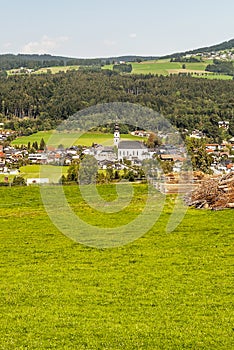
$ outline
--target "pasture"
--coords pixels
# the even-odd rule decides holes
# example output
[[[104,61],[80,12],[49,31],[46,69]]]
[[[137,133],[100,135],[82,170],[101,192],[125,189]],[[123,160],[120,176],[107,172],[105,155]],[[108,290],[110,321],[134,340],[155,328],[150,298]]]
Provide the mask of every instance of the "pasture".
[[[100,133],[90,132],[80,135],[79,133],[71,132],[68,133],[64,132],[58,132],[51,130],[53,131],[41,131],[36,133],[29,136],[25,136],[17,138],[12,141],[12,145],[27,145],[29,141],[31,144],[36,141],[40,143],[42,137],[47,145],[51,136],[53,135],[52,141],[49,144],[52,146],[59,146],[61,143],[65,148],[71,145],[75,145],[90,146],[94,143],[110,146],[113,145],[113,134],[107,133]],[[129,134],[121,134],[121,139],[126,140],[137,140],[141,141],[145,139]]]
[[[40,178],[42,177],[41,172],[41,166],[36,164],[32,164],[34,165],[28,165],[20,167],[18,176],[22,176],[25,180],[33,178]],[[58,183],[62,175],[67,175],[68,167],[64,166],[60,166],[46,165],[47,172],[50,176],[49,177],[51,183]],[[0,182],[4,182],[5,177],[8,177],[8,181],[11,183],[16,175],[0,174]]]
[[[100,250],[84,246],[72,241],[58,231],[49,219],[42,204],[39,187],[25,188],[0,188],[1,204],[0,238],[1,252],[0,259],[1,273],[0,304],[1,302],[0,349],[4,350],[17,349],[43,350],[52,349],[125,350],[148,349],[184,349],[205,350],[216,349],[225,350],[233,348],[233,210],[227,210],[218,212],[189,209],[180,226],[171,234],[165,233],[165,227],[173,207],[173,197],[169,196],[162,214],[153,228],[140,239],[123,247]],[[77,187],[65,187],[64,191],[72,209],[86,221],[90,221],[97,226],[123,224],[140,213],[144,205],[146,190],[146,185],[134,185],[135,196],[131,204],[120,213],[110,214],[101,214],[96,212],[83,201]],[[114,185],[100,186],[99,190],[106,199],[111,201],[115,196]],[[48,187],[53,196],[54,188]]]
[[[168,59],[160,59],[153,61],[144,61],[140,63],[135,62],[131,62],[133,69],[131,74],[151,74],[169,76],[170,74],[189,73],[194,77],[199,78],[213,79],[224,80],[232,80],[232,77],[227,75],[221,74],[213,74],[209,72],[205,72],[205,69],[208,64],[212,63],[212,60],[207,60],[203,62],[185,63],[186,68],[183,70],[183,62],[172,62]],[[35,71],[30,74],[45,74],[49,73],[52,74],[56,74],[60,72],[66,72],[70,71],[79,70],[79,66],[52,66],[50,67],[42,68]],[[15,73],[15,69],[7,71],[8,75],[20,75],[23,73]],[[113,70],[113,64],[109,65],[105,65],[101,68],[106,69]]]
[[[233,77],[222,74],[214,74],[205,71],[207,65],[212,63],[212,60],[207,60],[203,62],[186,63],[178,62],[172,62],[168,59],[160,59],[153,61],[144,61],[140,63],[133,62],[131,63],[133,68],[132,74],[154,74],[167,76],[171,74],[187,73],[191,74],[191,76],[199,78],[230,80],[232,80]],[[105,69],[113,69],[113,65],[107,65],[102,68]],[[185,64],[185,69],[183,68],[183,64]]]
[[[57,66],[42,68],[38,70],[37,70],[32,74],[44,74],[48,73],[48,70],[51,74],[55,74],[61,72],[65,72],[77,70],[79,69],[79,66],[75,66],[75,65],[73,66]]]

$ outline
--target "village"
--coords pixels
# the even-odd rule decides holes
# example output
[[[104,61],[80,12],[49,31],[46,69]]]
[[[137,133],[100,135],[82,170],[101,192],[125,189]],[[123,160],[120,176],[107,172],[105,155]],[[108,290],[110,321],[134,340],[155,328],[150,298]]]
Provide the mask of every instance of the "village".
[[[23,165],[42,165],[69,166],[84,156],[91,156],[95,158],[100,170],[112,169],[114,171],[128,170],[134,168],[140,169],[146,160],[155,159],[159,159],[162,164],[170,164],[168,171],[163,167],[165,173],[178,174],[183,168],[186,157],[186,151],[185,146],[174,146],[169,144],[163,143],[152,148],[147,148],[147,143],[142,141],[142,138],[150,137],[150,132],[138,130],[133,132],[132,134],[139,137],[139,141],[133,141],[121,140],[118,123],[116,123],[113,138],[113,146],[105,146],[93,143],[91,147],[73,146],[65,149],[61,144],[58,148],[44,145],[32,153],[27,147],[17,147],[9,144],[4,146],[1,141],[0,148],[0,174],[4,174],[5,176],[12,175],[16,176],[20,174],[20,167]],[[210,166],[210,173],[217,175],[225,174],[234,171],[234,136],[228,141],[224,141],[220,144],[216,143],[205,144],[206,153],[212,156],[212,162]],[[0,131],[0,140],[5,140],[14,133],[10,131]],[[200,139],[202,136],[201,132],[195,130],[190,134],[190,138]],[[221,128],[225,124],[222,123]],[[33,182],[28,180],[29,183]]]

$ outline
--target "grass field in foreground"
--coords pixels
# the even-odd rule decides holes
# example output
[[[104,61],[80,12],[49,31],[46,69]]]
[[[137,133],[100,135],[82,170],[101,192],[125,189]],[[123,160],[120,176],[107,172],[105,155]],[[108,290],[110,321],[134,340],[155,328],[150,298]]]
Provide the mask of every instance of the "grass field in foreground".
[[[76,133],[54,133],[54,131],[40,131],[40,132],[33,134],[29,136],[20,137],[16,139],[12,142],[12,145],[27,145],[29,141],[31,144],[36,141],[40,143],[42,137],[46,143],[46,145],[53,134],[53,139],[50,145],[57,146],[61,144],[65,147],[72,145],[72,144],[77,145],[90,146],[95,143],[106,145],[113,145],[113,134],[97,133],[87,133],[80,136]],[[120,139],[129,140],[137,140],[142,141],[145,139],[129,134],[122,134]]]
[[[172,209],[172,197],[169,197],[163,213],[153,229],[138,240],[121,248],[99,250],[83,246],[70,240],[56,229],[49,219],[42,205],[39,188],[0,188],[1,204],[0,238],[1,253],[0,257],[1,275],[0,302],[1,306],[0,323],[0,349],[5,350],[90,349],[132,350],[141,349],[187,349],[202,350],[219,349],[225,350],[233,348],[233,221],[233,211],[202,211],[189,209],[181,225],[171,234],[166,234],[164,230]],[[75,187],[65,187],[65,194],[74,211],[82,215],[84,220],[91,220],[103,226],[104,214],[100,215],[83,203]],[[113,217],[108,213],[107,223],[117,221],[118,225],[138,214],[142,207],[146,189],[144,185],[135,185],[136,197],[131,206]],[[112,199],[113,186],[100,187],[105,192],[106,198]],[[47,187],[53,196],[54,188]]]

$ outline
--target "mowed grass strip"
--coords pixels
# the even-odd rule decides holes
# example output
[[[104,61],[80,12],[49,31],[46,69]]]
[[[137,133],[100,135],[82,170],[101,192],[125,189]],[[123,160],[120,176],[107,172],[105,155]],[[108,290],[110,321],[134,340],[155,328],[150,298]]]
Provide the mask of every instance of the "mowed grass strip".
[[[0,300],[1,307],[0,324],[0,349],[90,349],[132,350],[139,349],[197,349],[201,350],[220,349],[226,350],[233,348],[233,210],[227,210],[218,212],[189,209],[181,225],[171,234],[165,234],[165,227],[173,208],[174,198],[169,196],[163,213],[153,229],[138,240],[121,248],[100,250],[86,247],[72,241],[59,232],[50,221],[42,205],[39,188],[0,188],[1,203],[0,258],[1,277]],[[84,220],[95,214],[98,225],[102,224],[103,217],[89,208],[78,208],[82,200],[76,187],[66,187],[64,190],[68,201],[77,213],[82,214]],[[145,196],[145,185],[135,185],[137,196],[132,207],[133,215],[142,209]],[[106,198],[112,199],[114,186],[101,187],[101,192],[106,192]],[[125,223],[126,217],[122,221],[122,213],[119,213],[118,224]]]

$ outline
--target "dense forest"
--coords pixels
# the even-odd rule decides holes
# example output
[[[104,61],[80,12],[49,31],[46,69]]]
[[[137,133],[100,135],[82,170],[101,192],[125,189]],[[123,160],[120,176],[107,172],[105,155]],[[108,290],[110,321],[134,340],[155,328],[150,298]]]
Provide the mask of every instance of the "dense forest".
[[[88,66],[96,65],[100,65],[105,62],[100,58],[94,59],[86,59],[72,58],[56,56],[48,55],[49,54],[44,55],[32,54],[34,55],[22,54],[15,55],[11,54],[4,54],[0,56],[0,69],[4,71],[5,70],[15,69],[23,67],[30,69],[37,69],[54,66],[64,66],[71,65],[69,66],[78,65],[90,65]]]
[[[56,126],[60,122],[80,110],[99,103],[112,102],[128,102],[140,104],[161,113],[182,131],[186,129],[190,131],[197,129],[203,132],[214,140],[220,139],[222,131],[218,126],[218,121],[225,120],[230,122],[229,134],[234,135],[234,81],[225,81],[198,79],[182,76],[173,76],[167,77],[150,75],[122,75],[108,70],[99,72],[82,72],[76,71],[54,74],[13,76],[0,78],[0,120],[5,122],[7,127],[29,134],[37,130],[50,129]]]

